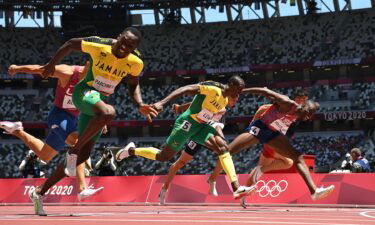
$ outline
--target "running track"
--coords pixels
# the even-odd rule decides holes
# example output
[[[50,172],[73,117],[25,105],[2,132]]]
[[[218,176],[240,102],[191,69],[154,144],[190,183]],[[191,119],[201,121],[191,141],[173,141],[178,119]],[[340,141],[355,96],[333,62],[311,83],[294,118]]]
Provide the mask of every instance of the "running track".
[[[86,225],[90,224],[99,225],[128,224],[147,225],[145,224],[156,225],[170,224],[189,225],[252,224],[290,224],[312,225],[353,224],[375,224],[375,209],[343,208],[325,208],[303,207],[250,207],[243,209],[238,206],[44,206],[48,216],[39,216],[33,215],[33,206],[0,206],[1,210],[0,215],[0,224],[3,225],[67,225]]]

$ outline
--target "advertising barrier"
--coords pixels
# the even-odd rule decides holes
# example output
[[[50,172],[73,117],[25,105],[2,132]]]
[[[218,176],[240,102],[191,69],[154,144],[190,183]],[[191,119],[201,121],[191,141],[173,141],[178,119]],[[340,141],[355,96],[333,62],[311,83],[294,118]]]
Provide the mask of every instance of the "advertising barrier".
[[[276,174],[267,174],[263,175],[257,185],[258,190],[254,195],[248,198],[248,202],[259,204],[263,203],[294,204],[342,204],[375,205],[375,174],[312,174],[314,180],[318,186],[322,185],[327,186],[332,184],[336,186],[334,193],[325,199],[320,200],[315,202],[311,200],[309,191],[299,174],[293,173],[278,173]],[[117,203],[115,202],[128,203],[157,203],[159,192],[164,182],[165,176],[118,176],[116,177],[90,177],[86,179],[90,186],[95,188],[105,187],[100,193],[87,199],[83,202]],[[217,183],[218,197],[212,196],[208,194],[208,185],[207,183],[208,175],[177,175],[171,185],[166,197],[166,203],[236,203],[232,196],[231,185],[224,175],[219,176]],[[31,203],[27,193],[42,183],[45,179],[0,179],[0,204],[15,203]],[[50,189],[45,198],[45,202],[50,203],[73,203],[78,202],[77,197],[77,193],[76,180],[72,178],[65,178]],[[240,183],[245,183],[248,175],[239,175]]]

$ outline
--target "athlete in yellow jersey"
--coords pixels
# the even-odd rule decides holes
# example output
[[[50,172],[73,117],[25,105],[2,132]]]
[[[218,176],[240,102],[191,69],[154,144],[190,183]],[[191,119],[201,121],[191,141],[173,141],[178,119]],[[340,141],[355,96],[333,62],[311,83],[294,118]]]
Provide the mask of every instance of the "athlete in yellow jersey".
[[[220,126],[212,127],[209,123],[218,113],[225,109],[228,104],[233,106],[237,101],[238,97],[245,85],[243,79],[238,76],[234,76],[229,79],[228,85],[224,85],[216,82],[204,82],[197,84],[184,86],[174,91],[164,99],[154,104],[154,106],[158,111],[162,111],[164,105],[185,94],[193,94],[195,96],[189,108],[177,118],[172,131],[166,142],[165,147],[161,150],[152,147],[142,148],[135,148],[134,143],[129,143],[124,149],[119,151],[116,155],[116,160],[121,160],[131,155],[141,156],[152,160],[165,161],[170,160],[177,152],[181,150],[184,144],[190,139],[199,144],[203,145],[217,153],[220,161],[225,171],[231,182],[233,190],[233,195],[236,199],[249,194],[256,190],[254,186],[250,187],[240,186],[237,177],[231,156],[227,150],[227,144]]]
[[[65,161],[66,169],[64,163],[60,164],[53,175],[31,195],[34,203],[35,208],[42,207],[42,197],[50,187],[66,176],[76,176],[76,166],[86,160],[89,156],[96,141],[101,136],[101,131],[105,125],[109,123],[116,115],[114,107],[104,102],[105,97],[114,92],[115,88],[125,76],[130,95],[138,107],[139,111],[151,121],[151,116],[157,116],[157,111],[150,105],[144,104],[142,100],[139,83],[139,75],[143,68],[143,61],[134,53],[141,40],[141,34],[136,28],[127,28],[119,35],[117,39],[105,39],[97,37],[79,38],[73,38],[68,41],[60,48],[52,59],[42,68],[44,71],[43,75],[47,77],[53,73],[56,65],[63,57],[74,51],[78,51],[89,54],[90,60],[90,66],[86,75],[76,86],[72,97],[74,105],[80,112],[78,120],[78,141],[70,150]]]

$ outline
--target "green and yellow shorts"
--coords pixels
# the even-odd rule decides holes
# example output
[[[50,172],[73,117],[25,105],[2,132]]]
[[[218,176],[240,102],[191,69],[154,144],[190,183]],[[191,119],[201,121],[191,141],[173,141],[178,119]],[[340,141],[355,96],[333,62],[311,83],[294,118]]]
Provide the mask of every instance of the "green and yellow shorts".
[[[195,142],[201,145],[204,145],[208,139],[212,136],[217,134],[217,130],[210,125],[205,123],[199,123],[192,118],[188,115],[180,115],[175,122],[173,129],[166,142],[168,147],[176,151],[180,151],[183,147],[186,142],[190,139]]]
[[[95,115],[94,110],[93,112],[93,107],[97,102],[104,101],[107,97],[103,95],[99,92],[94,89],[93,89],[83,82],[80,82],[75,86],[74,91],[72,97],[73,102],[75,106],[80,112],[78,119],[78,132],[79,136],[84,132],[90,121]],[[101,135],[101,131],[100,131],[91,139],[95,142],[99,139]]]

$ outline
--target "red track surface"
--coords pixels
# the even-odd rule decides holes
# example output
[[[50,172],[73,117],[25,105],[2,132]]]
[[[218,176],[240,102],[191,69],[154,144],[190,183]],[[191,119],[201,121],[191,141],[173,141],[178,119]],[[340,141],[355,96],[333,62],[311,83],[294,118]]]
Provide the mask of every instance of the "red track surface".
[[[33,206],[0,206],[1,210],[0,215],[0,225],[14,225],[26,224],[29,225],[82,225],[95,224],[99,225],[122,224],[149,224],[153,225],[172,224],[186,225],[233,224],[298,224],[306,225],[315,224],[321,225],[342,224],[375,224],[375,209],[341,208],[288,207],[251,207],[244,209],[238,206],[45,206],[45,210],[49,215],[44,217],[33,215]]]

